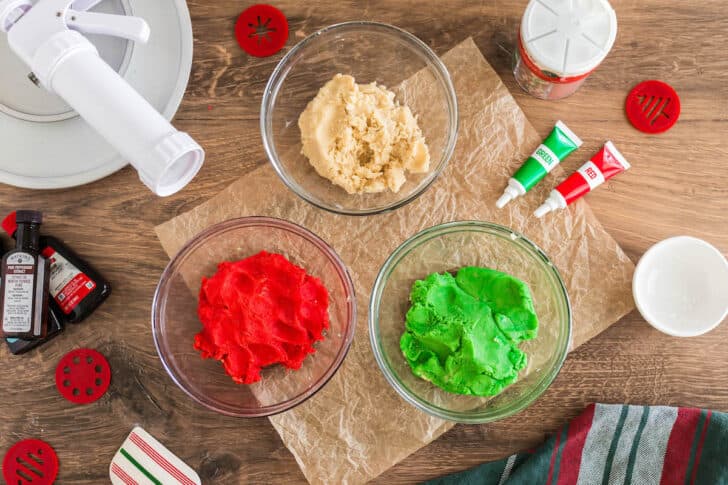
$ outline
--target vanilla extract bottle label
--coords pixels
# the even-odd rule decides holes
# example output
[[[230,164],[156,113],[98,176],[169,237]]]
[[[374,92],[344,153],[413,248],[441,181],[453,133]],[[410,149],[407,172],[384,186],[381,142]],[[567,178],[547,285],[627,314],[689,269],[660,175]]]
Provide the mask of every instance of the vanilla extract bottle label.
[[[14,253],[8,260],[5,270],[4,291],[4,308],[2,326],[3,332],[23,333],[31,331],[33,325],[32,318],[34,299],[34,285],[36,268],[34,255],[26,253]]]

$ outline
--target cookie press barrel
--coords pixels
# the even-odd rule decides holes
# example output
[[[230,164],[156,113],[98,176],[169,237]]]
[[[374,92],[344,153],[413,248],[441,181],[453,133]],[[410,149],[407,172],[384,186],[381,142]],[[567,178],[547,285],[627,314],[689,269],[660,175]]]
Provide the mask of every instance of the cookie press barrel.
[[[97,49],[83,34],[105,34],[144,43],[149,39],[150,29],[146,21],[140,18],[89,12],[100,0],[0,0],[0,30],[7,33],[9,46],[31,70],[30,80],[60,96],[92,127],[112,145],[138,172],[143,183],[159,196],[168,196],[180,190],[194,178],[204,162],[204,151],[188,134],[177,130],[131,86],[99,56]]]

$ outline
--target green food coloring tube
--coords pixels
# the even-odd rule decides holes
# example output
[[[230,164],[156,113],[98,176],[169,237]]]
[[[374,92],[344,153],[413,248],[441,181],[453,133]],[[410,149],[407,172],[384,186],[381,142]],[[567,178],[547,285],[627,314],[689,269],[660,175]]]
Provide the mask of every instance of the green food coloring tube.
[[[550,171],[570,154],[582,145],[582,140],[575,134],[561,121],[557,121],[552,131],[544,141],[509,180],[508,185],[495,205],[499,208],[503,208],[510,201],[520,196],[524,195],[543,179]]]

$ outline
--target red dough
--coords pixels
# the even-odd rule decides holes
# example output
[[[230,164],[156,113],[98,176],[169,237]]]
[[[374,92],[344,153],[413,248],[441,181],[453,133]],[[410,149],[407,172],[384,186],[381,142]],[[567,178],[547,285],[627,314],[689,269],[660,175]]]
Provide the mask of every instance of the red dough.
[[[316,341],[323,340],[323,331],[329,327],[328,307],[330,296],[320,280],[306,273],[304,269],[291,263],[283,255],[263,252],[237,262],[224,262],[219,264],[217,273],[210,278],[203,278],[198,302],[198,317],[205,328],[195,336],[194,346],[204,358],[213,358],[221,361],[227,373],[238,383],[250,384],[261,380],[261,368],[279,363],[291,369],[299,369],[306,356],[315,352],[313,345]]]

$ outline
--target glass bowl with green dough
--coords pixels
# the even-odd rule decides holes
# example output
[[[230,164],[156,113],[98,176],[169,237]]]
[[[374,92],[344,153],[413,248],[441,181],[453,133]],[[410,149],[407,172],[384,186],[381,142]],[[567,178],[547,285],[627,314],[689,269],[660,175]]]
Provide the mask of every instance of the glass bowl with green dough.
[[[375,282],[370,302],[369,321],[371,345],[378,364],[387,380],[402,398],[419,409],[437,417],[463,423],[486,423],[510,416],[529,406],[549,387],[562,367],[571,340],[571,308],[567,292],[558,271],[543,251],[522,235],[502,226],[485,222],[465,221],[442,224],[420,232],[398,247],[384,264]]]

